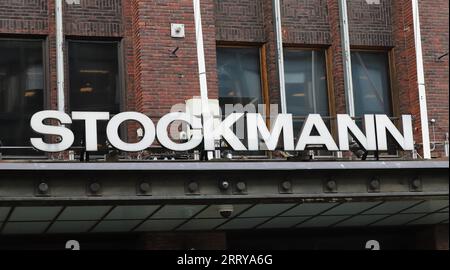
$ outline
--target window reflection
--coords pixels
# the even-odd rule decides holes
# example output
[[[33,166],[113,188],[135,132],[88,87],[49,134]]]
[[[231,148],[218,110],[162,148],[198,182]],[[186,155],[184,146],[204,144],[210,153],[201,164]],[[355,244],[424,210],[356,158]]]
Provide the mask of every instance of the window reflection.
[[[118,67],[118,47],[116,42],[89,42],[69,41],[69,70],[70,92],[70,111],[101,111],[108,112],[112,115],[116,114],[120,112],[119,78]],[[75,134],[75,145],[80,145],[84,144],[84,121],[75,121],[72,127]],[[98,141],[100,149],[106,147],[106,126],[108,124],[104,121],[99,121],[98,126]]]
[[[43,110],[44,106],[44,89],[43,42],[40,40],[0,40],[0,145],[7,147],[31,147],[29,139],[33,133],[29,125],[29,121],[35,112]],[[2,151],[4,155],[10,153],[16,155],[23,155],[35,154],[37,152],[20,149]]]
[[[329,116],[329,109],[326,70],[325,50],[309,50],[285,49],[284,57],[285,69],[286,96],[288,113],[294,114],[294,130],[297,137],[304,123],[304,118],[311,114],[319,114],[323,116]],[[328,120],[326,123],[329,124]]]
[[[390,87],[389,76],[389,68],[388,57],[385,52],[361,52],[355,51],[351,53],[352,63],[352,72],[354,92],[355,112],[357,116],[362,116],[365,114],[384,114],[392,116],[392,111]]]
[[[262,90],[261,83],[260,60],[260,55],[259,48],[218,48],[217,51],[218,76],[219,80],[219,99],[223,114],[225,113],[224,108],[225,104],[241,104],[245,106],[248,104],[254,104],[256,109],[258,104],[262,104]]]

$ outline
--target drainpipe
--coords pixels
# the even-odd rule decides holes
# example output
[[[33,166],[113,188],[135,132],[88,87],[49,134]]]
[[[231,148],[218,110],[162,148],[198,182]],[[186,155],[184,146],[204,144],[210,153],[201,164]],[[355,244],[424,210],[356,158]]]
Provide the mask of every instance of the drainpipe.
[[[281,11],[281,5],[280,0],[273,0],[274,13],[275,21],[275,28],[277,48],[277,57],[278,69],[280,85],[280,96],[281,110],[283,114],[287,114],[287,104],[286,100],[285,81],[284,61],[283,40],[282,32]]]
[[[201,9],[200,0],[193,0],[194,14],[196,34],[196,42],[198,62],[198,67],[200,87],[201,103],[202,109],[202,113],[204,125],[203,132],[204,132],[205,144],[213,143],[213,145],[204,146],[210,148],[215,148],[214,141],[207,138],[211,138],[210,130],[212,130],[213,126],[213,118],[211,115],[209,107],[208,89],[207,82],[206,69],[204,49],[204,45],[202,28]],[[213,153],[210,151],[208,151],[208,160],[213,159]]]
[[[56,28],[56,58],[57,64],[56,62],[57,72],[57,101],[58,111],[64,112],[65,110],[64,84],[64,57],[63,48],[64,38],[63,34],[62,1],[64,0],[55,0],[55,6]]]
[[[355,110],[354,97],[352,76],[351,53],[350,45],[349,30],[348,18],[347,7],[347,0],[339,0],[339,4],[340,16],[339,15],[341,31],[342,51],[343,58],[344,76],[344,83],[346,98],[346,102],[348,114],[352,117],[356,116]]]
[[[419,11],[419,5],[418,0],[412,0],[413,19],[414,25],[415,46],[416,50],[417,79],[418,83],[419,97],[420,114],[422,131],[423,155],[424,159],[431,159],[431,150],[430,143],[429,126],[427,105],[425,80],[424,71],[423,61],[422,46],[421,33]]]

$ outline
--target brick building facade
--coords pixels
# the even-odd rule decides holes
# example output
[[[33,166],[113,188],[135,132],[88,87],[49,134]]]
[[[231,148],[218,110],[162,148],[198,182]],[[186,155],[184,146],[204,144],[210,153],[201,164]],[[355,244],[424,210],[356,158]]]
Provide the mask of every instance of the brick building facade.
[[[122,109],[141,111],[154,117],[160,116],[168,112],[173,104],[179,103],[190,97],[199,95],[193,10],[191,1],[131,1],[111,0],[105,1],[81,0],[79,5],[64,0],[64,34],[67,39],[110,40],[120,41],[123,82],[121,90],[123,94]],[[421,143],[420,121],[411,1],[377,1],[353,0],[348,2],[351,47],[361,49],[376,49],[388,51],[393,55],[390,60],[393,107],[395,115],[412,113],[415,118],[416,140]],[[270,103],[279,103],[279,91],[275,51],[275,39],[271,1],[235,1],[231,0],[215,1],[202,1],[202,9],[209,96],[213,98],[218,96],[218,81],[216,69],[216,44],[247,45],[264,47],[268,86]],[[339,17],[338,1],[303,1],[283,0],[282,5],[283,38],[286,46],[327,48],[330,59],[328,68],[333,74],[331,85],[333,104],[331,113],[346,113]],[[430,3],[420,0],[420,9],[423,37],[423,45],[429,114],[429,118],[437,120],[432,135],[432,140],[443,142],[448,131],[448,57],[438,58],[445,54],[448,47],[448,3],[444,1]],[[46,40],[47,65],[48,108],[56,109],[55,24],[54,1],[39,0],[21,1],[5,0],[0,3],[0,34],[2,38],[8,37],[27,38],[37,37]],[[186,24],[186,39],[175,39],[170,37],[170,22]],[[438,147],[433,156],[442,157],[442,147]],[[169,56],[170,52],[179,47],[176,59]],[[66,81],[66,92],[69,87]]]
[[[58,166],[15,167],[0,160],[0,232],[9,231],[12,222],[21,223],[14,218],[17,200],[24,206],[58,208],[49,224],[41,224],[46,232],[51,231],[61,215],[69,208],[98,206],[108,208],[95,220],[82,220],[91,232],[119,207],[134,203],[144,207],[158,205],[151,211],[167,210],[172,205],[184,204],[195,209],[195,216],[166,219],[160,226],[179,220],[170,233],[141,235],[130,241],[148,249],[173,248],[210,248],[223,249],[230,246],[242,247],[261,238],[256,231],[249,235],[237,233],[228,237],[225,233],[207,231],[203,234],[176,233],[204,211],[208,221],[219,222],[219,217],[208,212],[215,204],[233,202],[243,212],[261,208],[261,202],[285,209],[261,222],[264,227],[277,218],[286,222],[294,217],[283,215],[307,202],[325,203],[329,206],[350,203],[349,194],[362,194],[354,201],[374,208],[391,202],[387,197],[398,196],[392,205],[402,204],[398,212],[368,214],[403,224],[412,224],[424,217],[439,217],[439,222],[431,221],[432,225],[448,223],[448,166],[426,161],[406,165],[399,170],[396,163],[385,168],[385,164],[361,169],[358,164],[344,173],[333,167],[325,174],[320,167],[302,169],[268,168],[267,172],[237,166],[235,170],[205,163],[213,167],[197,180],[198,168],[189,171],[174,164],[173,171],[163,166],[142,169],[139,164],[128,168],[105,164],[98,170],[82,165],[64,169],[75,176],[66,178]],[[200,94],[194,14],[192,0],[63,0],[66,111],[71,112],[71,61],[77,57],[69,54],[76,44],[114,44],[117,48],[117,76],[119,110],[143,112],[155,121],[169,112],[173,106]],[[357,52],[375,52],[386,58],[385,73],[389,100],[385,102],[392,117],[408,114],[413,116],[414,134],[419,154],[422,150],[422,142],[412,0],[347,0],[351,50]],[[229,48],[253,48],[259,51],[262,98],[265,104],[281,104],[273,0],[201,0],[201,7],[209,99],[217,99],[221,97],[220,56]],[[312,59],[322,59],[324,67],[319,82],[324,78],[328,118],[347,113],[339,5],[337,0],[281,0],[282,34],[286,51],[294,52],[303,51],[312,52]],[[419,0],[428,111],[433,158],[446,160],[445,147],[449,131],[448,92],[448,68],[449,2],[442,0]],[[55,0],[0,0],[0,42],[11,40],[37,40],[43,43],[44,81],[44,109],[58,109],[57,98]],[[426,237],[427,241],[417,240],[414,244],[426,242],[426,248],[448,249],[448,228],[427,226],[419,234],[413,230],[381,232],[388,242],[396,237],[405,245],[413,238]],[[230,175],[232,187],[228,192],[217,188],[217,174]],[[171,23],[185,24],[185,38],[171,38]],[[141,221],[128,220],[133,232],[148,223],[146,214]],[[42,191],[37,187],[34,172],[53,188]],[[95,73],[106,77],[109,71],[98,68],[89,71],[78,65],[81,74]],[[421,203],[433,205],[431,212],[406,212],[419,207]],[[17,185],[18,190],[8,190],[11,179],[23,180],[25,184]],[[241,184],[239,177],[248,177],[242,191],[236,191],[236,184]],[[135,129],[129,128],[128,141],[138,140]],[[76,85],[81,92],[92,92],[91,85]],[[290,237],[283,232],[279,237],[299,248]],[[190,184],[193,179],[200,183],[192,193]],[[281,180],[293,182],[293,186],[284,189]],[[227,223],[217,223],[214,228],[227,228]],[[370,75],[361,73],[357,79],[366,79]],[[90,186],[98,180],[97,193]],[[346,237],[353,234],[352,229],[343,231]],[[232,219],[228,228],[239,227]],[[248,243],[242,243],[241,237],[250,237]],[[249,215],[248,220],[256,220],[261,217]],[[345,218],[359,218],[356,212]],[[274,198],[261,197],[274,192]],[[412,218],[402,223],[397,218]],[[44,201],[55,194],[54,201]],[[317,216],[310,215],[306,223]],[[305,93],[296,93],[296,99]],[[268,245],[276,244],[275,238]],[[258,227],[256,222],[250,229]]]

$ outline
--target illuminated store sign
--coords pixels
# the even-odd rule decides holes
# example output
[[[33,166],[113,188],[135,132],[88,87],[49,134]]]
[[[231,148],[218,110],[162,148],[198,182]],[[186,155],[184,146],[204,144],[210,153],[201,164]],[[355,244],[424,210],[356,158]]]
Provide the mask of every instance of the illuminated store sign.
[[[403,132],[400,132],[387,115],[364,115],[364,133],[349,115],[337,115],[338,145],[320,115],[312,114],[308,116],[301,130],[294,133],[292,114],[280,114],[275,117],[270,130],[267,126],[263,116],[257,113],[232,113],[221,122],[208,116],[199,117],[186,113],[180,112],[170,113],[162,117],[156,126],[151,119],[142,113],[134,112],[123,112],[111,118],[109,112],[72,112],[71,116],[65,113],[57,111],[42,111],[35,114],[31,120],[31,128],[39,134],[60,136],[60,140],[56,143],[47,143],[41,138],[31,138],[31,143],[36,149],[46,152],[57,152],[64,151],[70,148],[74,142],[74,133],[64,125],[70,125],[74,121],[84,121],[85,127],[86,151],[97,151],[97,122],[102,121],[109,121],[106,130],[108,140],[113,147],[126,152],[135,152],[142,151],[148,148],[157,140],[163,147],[175,151],[185,151],[192,150],[202,145],[205,150],[210,151],[215,150],[216,140],[225,140],[232,149],[240,151],[276,150],[282,135],[283,147],[284,151],[304,151],[308,145],[323,145],[328,151],[348,151],[351,137],[357,141],[361,147],[368,151],[388,151],[387,137],[389,133],[403,150],[410,151],[414,150],[412,119],[410,115],[402,116],[402,124]],[[119,128],[121,124],[128,121],[135,121],[141,124],[143,131],[141,140],[136,143],[129,143],[122,140],[119,135]],[[169,128],[173,122],[185,122],[189,128],[189,136],[183,142],[173,140]],[[233,126],[241,119],[246,119],[246,146],[233,130]],[[60,125],[52,125],[46,124],[51,119],[59,121]],[[300,134],[297,140],[294,139],[294,134]]]

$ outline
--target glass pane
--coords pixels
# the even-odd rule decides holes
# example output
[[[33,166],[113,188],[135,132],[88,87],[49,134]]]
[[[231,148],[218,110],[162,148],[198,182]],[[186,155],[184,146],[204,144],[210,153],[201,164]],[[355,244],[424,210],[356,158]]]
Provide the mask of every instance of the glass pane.
[[[93,43],[69,41],[69,70],[70,92],[70,111],[100,111],[109,112],[113,115],[120,112],[120,95],[119,90],[118,59],[118,47],[116,42],[109,42]],[[75,145],[82,145],[84,138],[84,121],[75,121],[71,128],[75,134]],[[106,137],[106,121],[99,121],[98,126],[98,144],[105,147]]]
[[[225,104],[241,104],[244,106],[248,104],[253,104],[256,106],[262,103],[262,93],[260,67],[260,59],[259,48],[218,48],[217,51],[218,76],[219,80],[219,99],[223,114],[225,114],[224,108]]]
[[[43,54],[42,41],[38,40],[0,40],[0,126],[9,128],[0,128],[0,146],[8,147],[17,146],[31,146],[29,139],[33,133],[29,124],[31,117],[35,112],[43,110],[44,106],[44,90],[45,88],[44,77]],[[10,153],[16,155],[37,153],[33,151],[29,153],[26,151],[12,150],[7,152],[3,151],[3,155]]]
[[[285,78],[287,111],[294,115],[294,124],[295,136],[297,137],[304,123],[304,118],[310,114],[319,114],[323,116],[329,116],[328,96],[327,85],[325,51],[311,50],[286,49],[284,54],[285,68]],[[329,121],[325,120],[328,126]]]
[[[391,98],[389,76],[389,63],[387,53],[381,52],[351,52],[352,66],[352,71],[354,92],[355,112],[357,116],[361,116],[365,114],[385,114],[389,116],[392,116]]]
[[[288,112],[296,116],[306,116],[313,113],[325,116],[329,115],[326,69],[325,51],[315,51],[286,49],[284,54],[285,68],[286,94],[287,100]]]
[[[256,47],[254,48],[223,48],[217,48],[217,58],[219,86],[219,101],[223,116],[228,115],[234,112],[248,112],[255,113],[260,109],[258,105],[263,104],[260,59],[260,49]],[[247,131],[246,122],[243,117],[233,127],[235,133],[244,145],[246,145]],[[256,152],[250,153],[233,152],[233,155],[264,155],[264,152]],[[235,107],[233,105],[240,105]]]

